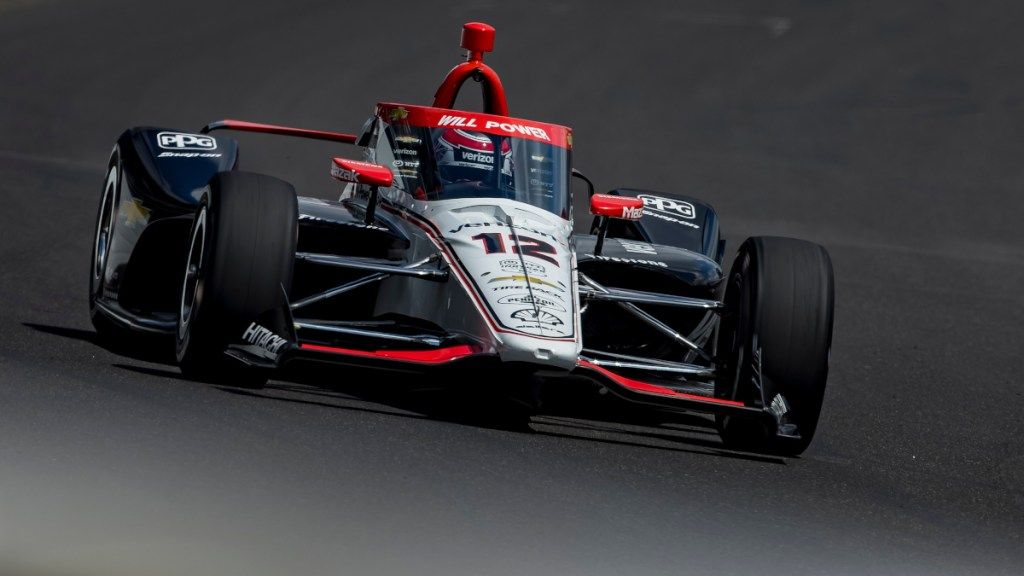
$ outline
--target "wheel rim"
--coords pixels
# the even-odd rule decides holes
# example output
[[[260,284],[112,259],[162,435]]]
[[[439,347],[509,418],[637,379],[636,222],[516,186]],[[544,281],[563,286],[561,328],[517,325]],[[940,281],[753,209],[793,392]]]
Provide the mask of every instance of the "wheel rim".
[[[185,273],[179,311],[178,334],[179,341],[184,339],[197,300],[200,276],[205,249],[206,208],[204,206],[197,216],[193,230]]]
[[[114,215],[116,193],[118,181],[118,166],[115,162],[109,171],[104,188],[94,244],[93,267],[93,278],[94,282],[102,280],[105,269],[110,247],[110,240]]]

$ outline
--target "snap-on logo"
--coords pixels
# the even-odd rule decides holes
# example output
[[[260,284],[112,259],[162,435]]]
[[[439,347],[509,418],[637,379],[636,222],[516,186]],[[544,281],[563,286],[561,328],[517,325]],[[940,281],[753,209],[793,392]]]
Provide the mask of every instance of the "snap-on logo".
[[[161,148],[175,150],[186,150],[205,151],[217,149],[217,144],[214,138],[209,136],[193,134],[172,132],[160,132],[157,136],[157,140],[158,144]]]

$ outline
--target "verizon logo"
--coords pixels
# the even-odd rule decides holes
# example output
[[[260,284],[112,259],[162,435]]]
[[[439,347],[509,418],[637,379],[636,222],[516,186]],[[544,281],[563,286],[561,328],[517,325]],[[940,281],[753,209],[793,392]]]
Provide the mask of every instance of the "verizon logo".
[[[511,134],[520,134],[536,138],[550,142],[550,137],[544,129],[537,127],[524,125],[520,124],[500,122],[492,120],[488,120],[484,122],[483,129],[492,130],[496,129]],[[480,128],[476,118],[453,115],[442,115],[438,122],[438,126],[469,128]]]

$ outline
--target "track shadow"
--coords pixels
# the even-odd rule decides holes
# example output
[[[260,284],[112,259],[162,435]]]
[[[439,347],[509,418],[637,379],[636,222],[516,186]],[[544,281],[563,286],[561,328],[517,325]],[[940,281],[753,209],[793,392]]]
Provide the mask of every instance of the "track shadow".
[[[176,368],[153,367],[141,366],[119,363],[115,363],[110,366],[120,369],[146,375],[167,378],[177,380],[184,382],[195,382],[185,376]]]
[[[23,322],[22,325],[42,333],[91,343],[112,353],[151,363],[170,365],[175,365],[173,342],[169,336],[140,334],[134,334],[130,342],[113,342],[109,341],[93,330],[87,330],[65,327]]]
[[[536,434],[586,442],[594,442],[785,465],[784,458],[731,450],[723,446],[710,419],[697,415],[663,412],[635,406],[611,396],[596,394],[592,386],[575,383],[563,383],[545,400],[542,393],[539,408],[502,392],[473,374],[465,374],[463,380],[450,379],[442,383],[424,376],[350,368],[311,368],[283,371],[263,389],[253,390],[213,384],[217,390],[240,397],[413,419],[437,421],[480,428]],[[190,381],[175,369],[114,364],[118,368],[138,373],[181,381]]]
[[[627,422],[599,422],[566,420],[540,416],[534,421],[533,428],[543,434],[584,441],[624,445],[677,452],[682,452],[766,463],[786,465],[786,460],[780,457],[732,450],[723,446],[716,433],[706,431],[702,433],[710,435],[708,439],[694,437],[690,434],[667,434],[660,430],[651,428],[639,429]]]
[[[633,405],[608,395],[598,394],[593,384],[571,381],[545,386],[540,390],[520,390],[516,393],[494,386],[493,374],[466,373],[445,374],[444,380],[423,375],[330,366],[300,365],[278,373],[265,389],[253,390],[216,385],[216,389],[238,396],[399,417],[440,421],[481,428],[534,433],[563,438],[781,464],[786,464],[783,458],[728,450],[722,444],[707,417],[659,411]],[[25,322],[24,326],[47,334],[91,343],[119,355],[168,367],[153,367],[114,363],[114,368],[190,383],[174,366],[173,348],[167,338],[143,335],[131,343],[109,343],[94,331]]]
[[[508,396],[473,374],[464,374],[464,380],[450,379],[442,383],[422,376],[400,375],[355,369],[322,369],[286,372],[284,380],[274,380],[261,390],[218,387],[224,392],[247,397],[408,418],[434,420],[476,427],[532,433],[589,442],[597,442],[785,465],[786,460],[779,457],[731,450],[724,447],[711,420],[704,416],[666,412],[639,407],[611,396],[596,393],[597,388],[588,382],[558,382],[555,393],[540,392],[537,406],[527,407],[522,400]]]
[[[277,400],[290,401],[317,402],[331,407],[375,411],[381,411],[381,407],[387,407],[386,412],[477,427],[514,431],[529,431],[530,403],[517,398],[498,386],[489,386],[475,373],[446,373],[444,380],[426,377],[420,374],[379,371],[360,368],[297,364],[282,374],[283,380],[272,381],[263,391],[244,391],[250,393],[259,393]]]

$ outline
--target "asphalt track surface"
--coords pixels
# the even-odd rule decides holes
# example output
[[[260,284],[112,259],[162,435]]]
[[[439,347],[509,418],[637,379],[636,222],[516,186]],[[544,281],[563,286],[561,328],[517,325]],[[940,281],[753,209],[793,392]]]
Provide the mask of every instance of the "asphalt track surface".
[[[1019,3],[845,2],[484,3],[479,6],[315,1],[281,3],[0,1],[0,573],[25,575],[524,574],[1020,574],[1024,569],[1024,434],[1021,349],[1024,319],[1024,13]],[[457,61],[459,25],[473,19],[497,26],[497,52],[487,58],[503,76],[513,114],[575,126],[575,163],[604,189],[622,185],[689,192],[716,204],[732,248],[747,234],[788,234],[824,243],[833,256],[837,277],[837,311],[831,375],[818,437],[803,458],[774,459],[723,450],[703,420],[687,418],[661,427],[625,414],[626,423],[602,424],[592,414],[626,412],[620,405],[588,398],[584,412],[534,418],[530,434],[491,425],[489,409],[420,382],[342,372],[313,381],[292,378],[253,394],[183,380],[162,353],[118,355],[96,344],[87,316],[86,277],[94,216],[107,153],[124,126],[154,125],[194,130],[214,119],[229,117],[347,131],[358,130],[378,99],[428,104],[443,73]],[[249,134],[240,138],[245,168],[281,175],[306,195],[331,195],[327,157],[347,150],[329,145]],[[487,386],[488,375],[479,373],[463,384]]]

